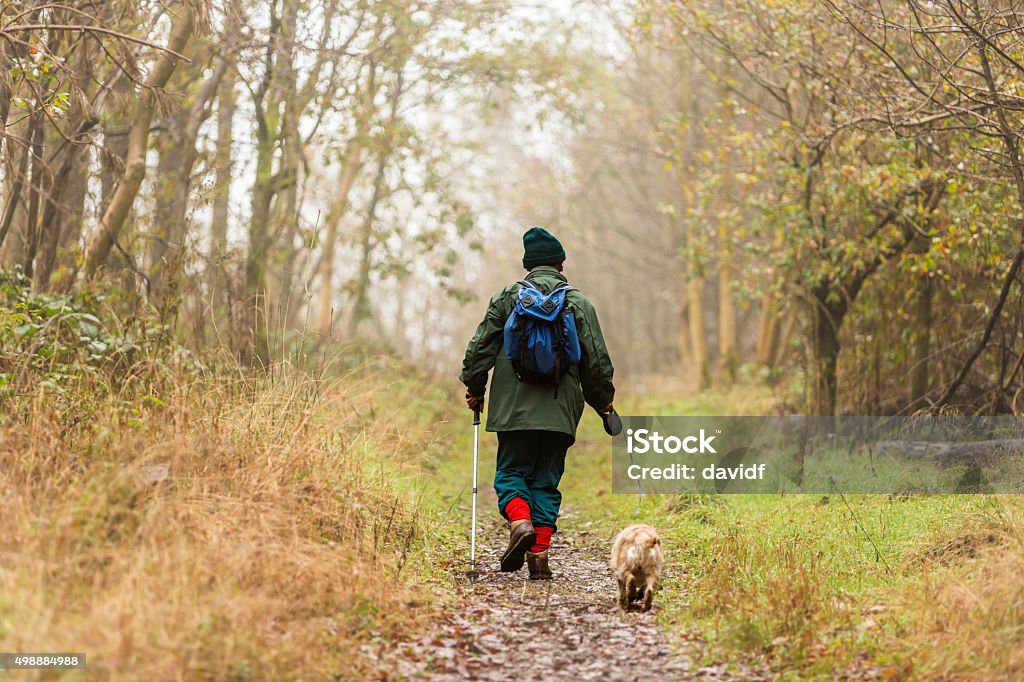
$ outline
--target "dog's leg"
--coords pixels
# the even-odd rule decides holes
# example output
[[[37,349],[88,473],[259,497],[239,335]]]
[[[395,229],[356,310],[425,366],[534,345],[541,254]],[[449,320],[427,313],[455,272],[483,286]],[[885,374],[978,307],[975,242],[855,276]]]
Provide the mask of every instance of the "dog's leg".
[[[630,602],[633,601],[636,588],[634,576],[628,575],[625,580],[623,596],[620,600],[621,605],[624,611],[628,611]]]
[[[625,612],[628,608],[628,596],[629,594],[626,583],[623,579],[618,579],[618,604]]]
[[[646,580],[642,571],[635,570],[632,574],[633,581],[631,587],[629,598],[629,602],[635,602],[640,600],[642,596],[642,584]]]
[[[652,608],[654,589],[654,581],[652,578],[648,578],[643,593],[643,602],[642,611],[648,611]]]

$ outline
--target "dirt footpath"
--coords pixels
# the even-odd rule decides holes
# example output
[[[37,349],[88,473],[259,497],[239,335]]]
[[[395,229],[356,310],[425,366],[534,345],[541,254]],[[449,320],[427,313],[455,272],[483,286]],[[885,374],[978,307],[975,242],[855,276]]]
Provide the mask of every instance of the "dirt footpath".
[[[657,623],[658,597],[652,612],[623,614],[616,604],[616,588],[607,565],[610,548],[609,538],[593,536],[576,516],[564,513],[551,550],[552,581],[529,581],[527,568],[511,574],[498,572],[499,556],[507,541],[507,527],[485,514],[478,543],[480,580],[472,585],[459,573],[456,603],[430,631],[418,639],[398,645],[386,656],[385,676],[434,680],[440,682],[471,680],[601,680],[605,682],[622,682],[638,680],[759,680],[755,674],[726,673],[725,666],[696,667],[690,655],[669,645]],[[688,652],[697,652],[700,642],[693,642]],[[665,580],[673,580],[671,567],[667,568]]]

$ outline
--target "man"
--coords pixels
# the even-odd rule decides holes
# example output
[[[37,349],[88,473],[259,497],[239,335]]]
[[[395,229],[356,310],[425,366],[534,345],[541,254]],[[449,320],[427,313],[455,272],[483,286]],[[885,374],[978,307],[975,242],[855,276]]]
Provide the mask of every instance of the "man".
[[[551,579],[547,552],[559,513],[561,494],[558,489],[568,448],[573,444],[585,402],[605,414],[611,411],[614,396],[613,369],[593,305],[578,290],[570,289],[566,295],[566,310],[573,313],[581,350],[580,361],[564,373],[556,384],[542,385],[520,380],[504,351],[504,327],[515,306],[522,284],[515,282],[491,298],[486,314],[467,348],[460,379],[467,387],[466,400],[470,410],[482,410],[489,369],[495,368],[486,428],[498,436],[497,465],[494,482],[500,512],[510,523],[510,541],[501,559],[501,571],[518,571],[526,560],[532,580]],[[524,234],[523,266],[528,272],[525,281],[545,296],[568,282],[562,274],[565,252],[559,241],[543,228],[533,227]]]

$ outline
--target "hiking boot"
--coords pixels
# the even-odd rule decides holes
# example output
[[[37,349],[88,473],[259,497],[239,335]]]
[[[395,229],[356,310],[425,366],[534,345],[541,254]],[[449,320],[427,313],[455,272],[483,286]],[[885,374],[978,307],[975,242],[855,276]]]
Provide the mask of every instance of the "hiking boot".
[[[552,574],[549,568],[548,561],[548,550],[537,553],[531,551],[527,552],[526,557],[529,573],[530,580],[548,580],[552,579]]]
[[[501,572],[516,572],[523,566],[526,554],[536,541],[536,532],[530,520],[523,520],[512,523],[509,544],[501,558],[500,567]]]

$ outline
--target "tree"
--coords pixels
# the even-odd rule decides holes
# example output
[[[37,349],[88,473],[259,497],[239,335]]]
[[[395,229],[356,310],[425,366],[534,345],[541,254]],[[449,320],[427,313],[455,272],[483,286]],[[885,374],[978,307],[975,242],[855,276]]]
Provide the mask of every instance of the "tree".
[[[142,84],[134,119],[130,130],[123,174],[100,220],[100,227],[90,240],[85,253],[84,274],[86,278],[93,278],[105,262],[126,220],[146,173],[146,153],[148,149],[151,122],[157,107],[159,92],[167,83],[181,59],[180,54],[192,35],[196,21],[195,10],[189,2],[179,4],[177,15],[173,19],[165,50],[160,52]]]
[[[803,301],[811,343],[814,397],[813,408],[818,414],[833,414],[837,408],[837,372],[844,322],[865,282],[887,262],[907,250],[943,197],[941,169],[933,169],[929,152],[892,136],[885,138],[853,127],[850,112],[857,109],[853,99],[839,84],[861,76],[852,70],[854,48],[822,50],[821,43],[848,44],[838,36],[839,27],[827,10],[814,3],[794,2],[781,5],[753,1],[696,5],[673,2],[650,3],[670,27],[694,32],[694,52],[727,88],[733,110],[743,102],[759,115],[759,135],[733,133],[723,141],[746,166],[748,184],[760,185],[760,190],[749,194],[750,218],[756,229],[732,232],[736,248],[744,250],[748,259],[770,264],[767,270],[775,280],[767,286]],[[761,182],[760,177],[778,178],[774,183]],[[737,175],[728,169],[722,177]]]
[[[966,0],[939,4],[911,0],[905,3],[880,3],[876,7],[854,2],[829,3],[836,14],[854,33],[873,59],[893,68],[894,75],[869,81],[859,94],[867,100],[867,109],[861,119],[918,139],[946,138],[954,140],[962,151],[975,159],[969,172],[961,160],[951,172],[969,178],[989,173],[1009,182],[1016,195],[1018,211],[1024,210],[1024,165],[1021,131],[1024,120],[1024,106],[1017,93],[1024,69],[1024,62],[1016,46],[1024,34],[1024,13],[1017,5]],[[981,335],[951,381],[933,403],[933,409],[941,409],[956,394],[993,337],[1014,283],[1019,280],[1024,258],[1024,222],[1019,216],[1004,229],[1017,235],[999,270],[1001,283],[993,306],[982,327]],[[1001,380],[994,388],[997,395],[1007,389]],[[890,34],[896,39],[895,47],[890,44]]]

